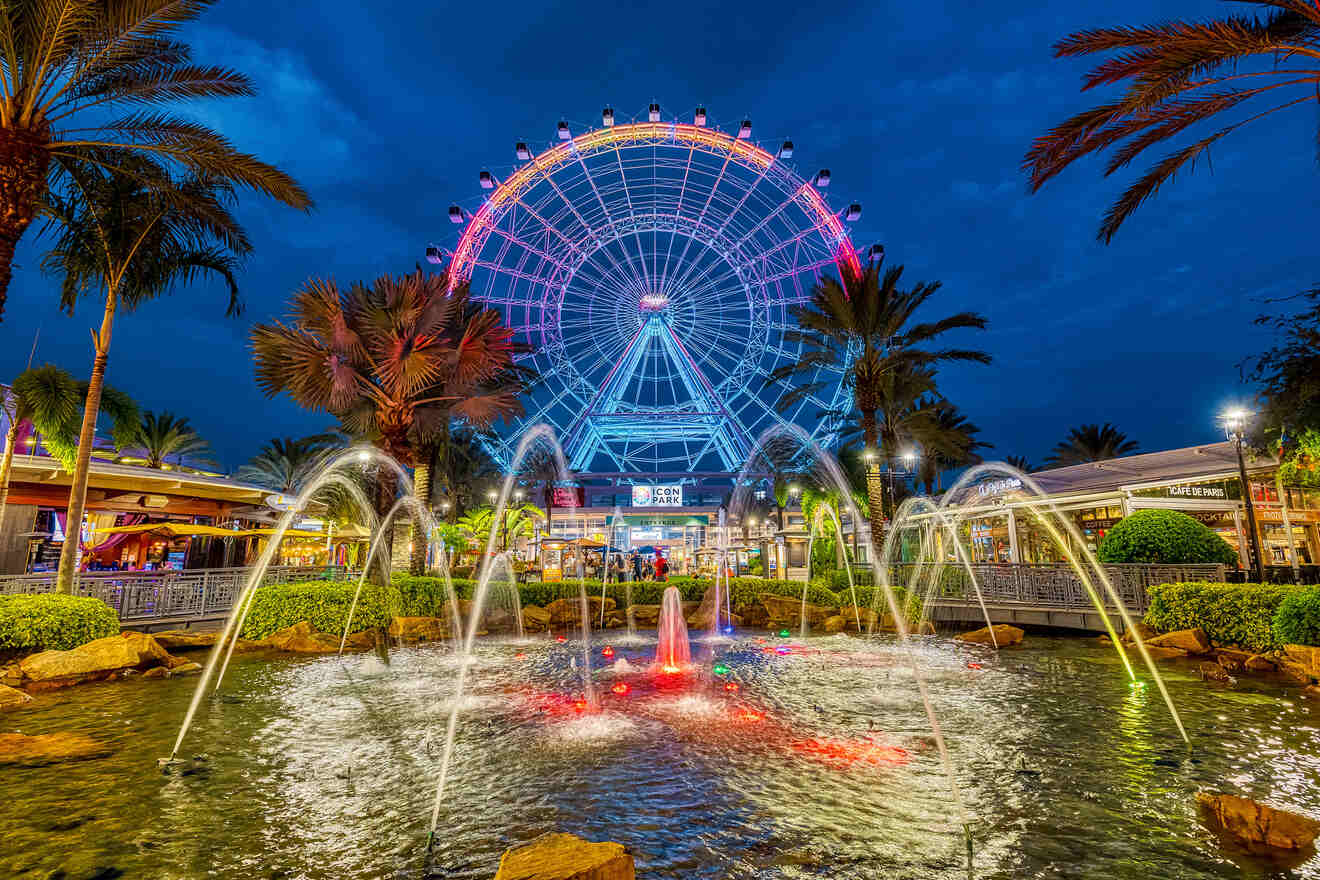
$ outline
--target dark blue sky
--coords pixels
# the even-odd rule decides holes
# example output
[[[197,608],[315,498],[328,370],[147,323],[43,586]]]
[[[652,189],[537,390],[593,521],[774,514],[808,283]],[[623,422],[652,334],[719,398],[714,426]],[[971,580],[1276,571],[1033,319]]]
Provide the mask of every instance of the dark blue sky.
[[[200,105],[194,111],[239,144],[295,174],[318,202],[311,217],[250,198],[241,209],[257,246],[242,279],[248,312],[226,320],[221,290],[200,287],[148,305],[117,323],[107,380],[152,408],[187,414],[232,469],[272,436],[319,431],[330,421],[256,391],[246,339],[251,324],[282,313],[291,291],[313,274],[346,281],[412,269],[427,241],[453,242],[446,206],[478,196],[477,171],[511,166],[514,141],[548,145],[558,118],[598,125],[602,105],[631,118],[653,100],[684,117],[701,102],[725,128],[748,115],[763,143],[794,139],[801,168],[832,168],[831,202],[862,201],[865,214],[852,231],[859,245],[880,240],[911,279],[941,279],[945,288],[930,313],[973,309],[987,314],[992,329],[972,340],[995,355],[994,366],[944,369],[941,388],[979,424],[995,455],[1024,454],[1036,462],[1075,423],[1113,421],[1150,450],[1217,439],[1212,415],[1227,401],[1244,398],[1236,364],[1269,341],[1251,322],[1265,299],[1314,285],[1316,169],[1313,108],[1282,114],[1223,143],[1207,169],[1179,179],[1131,220],[1111,246],[1094,241],[1099,215],[1128,178],[1104,181],[1094,161],[1078,165],[1031,197],[1018,163],[1034,135],[1098,99],[1077,90],[1084,63],[1052,59],[1051,42],[1082,27],[1252,11],[1253,7],[1202,0],[819,5],[796,3],[434,3],[225,0],[187,33],[199,62],[234,66],[256,79],[259,97]],[[20,372],[39,326],[37,362],[51,361],[85,377],[91,362],[88,328],[99,322],[99,308],[88,300],[72,320],[58,313],[56,283],[34,269],[39,252],[28,238],[0,332],[0,377]]]

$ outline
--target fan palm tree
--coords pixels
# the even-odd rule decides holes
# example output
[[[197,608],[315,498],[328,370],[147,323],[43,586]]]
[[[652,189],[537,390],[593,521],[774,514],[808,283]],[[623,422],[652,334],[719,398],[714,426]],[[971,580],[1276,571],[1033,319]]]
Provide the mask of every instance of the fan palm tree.
[[[401,277],[382,276],[370,287],[356,283],[344,292],[333,281],[311,280],[294,295],[289,323],[258,324],[252,332],[258,386],[269,396],[287,392],[299,405],[336,416],[349,434],[373,438],[390,456],[414,469],[414,493],[425,504],[430,497],[431,465],[429,447],[452,420],[485,430],[498,419],[510,420],[522,413],[523,372],[512,360],[521,349],[497,311],[471,301],[465,284],[450,291],[448,273],[426,275],[420,270]],[[428,539],[415,522],[411,571],[423,573]]]
[[[285,493],[295,493],[301,490],[309,475],[326,460],[331,452],[346,445],[339,434],[326,432],[301,438],[273,438],[251,459],[235,471],[235,479]]]
[[[983,461],[977,450],[989,445],[975,439],[981,428],[970,422],[952,403],[944,399],[918,401],[916,410],[929,413],[913,434],[921,447],[921,456],[918,466],[917,477],[928,495],[933,495],[939,488],[938,483],[945,470],[973,465]]]
[[[445,519],[452,523],[483,494],[487,487],[501,479],[502,473],[498,464],[482,444],[476,432],[462,427],[455,429],[446,424],[441,426],[438,441],[430,445],[429,454],[433,476],[431,482],[434,492],[437,487],[449,506],[444,509]]]
[[[178,284],[187,284],[215,275],[227,283],[230,315],[241,311],[234,274],[251,245],[230,210],[234,193],[228,183],[210,177],[173,178],[165,167],[143,158],[127,157],[118,164],[134,168],[133,178],[98,167],[67,169],[67,196],[48,190],[44,207],[58,236],[41,263],[48,273],[62,275],[62,304],[72,314],[79,298],[94,293],[103,296],[101,329],[93,334],[94,360],[78,443],[78,454],[67,513],[73,529],[82,521],[95,422],[100,403],[115,318],[119,310],[131,311],[146,301],[170,292]],[[65,542],[56,589],[70,593],[78,555],[75,542]]]
[[[1037,469],[1025,456],[1015,455],[1009,455],[1004,458],[1004,462],[1020,471],[1024,473],[1030,473]]]
[[[195,470],[199,465],[214,466],[215,462],[209,456],[210,450],[209,443],[192,428],[187,419],[168,411],[157,414],[149,410],[143,414],[137,441],[129,451],[138,455],[124,454],[118,459],[130,461],[138,460],[147,467],[159,470],[165,469],[172,459],[174,468],[181,470]],[[186,464],[185,459],[191,459],[192,465]]]
[[[1023,163],[1034,192],[1077,159],[1114,148],[1105,170],[1106,177],[1126,167],[1149,149],[1165,143],[1206,121],[1217,127],[1162,158],[1124,192],[1105,214],[1097,238],[1108,243],[1129,216],[1181,170],[1193,167],[1218,141],[1242,127],[1289,108],[1320,100],[1320,4],[1312,0],[1245,0],[1269,9],[1264,17],[1234,15],[1211,21],[1172,21],[1141,27],[1125,26],[1085,30],[1066,37],[1055,45],[1056,58],[1112,53],[1085,76],[1083,90],[1124,83],[1122,95],[1073,116],[1035,140]]]
[[[1056,467],[1061,467],[1116,458],[1136,451],[1138,444],[1110,423],[1102,425],[1086,424],[1070,429],[1067,437],[1056,445],[1046,460],[1046,464]]]
[[[91,173],[120,175],[151,187],[160,179],[141,176],[136,166],[139,156],[193,174],[264,194],[303,210],[312,205],[308,196],[288,174],[237,150],[220,134],[194,121],[158,111],[181,100],[249,96],[254,90],[248,77],[226,68],[192,64],[189,47],[176,39],[179,30],[213,4],[213,0],[16,0],[0,4],[0,318],[3,312],[16,245],[43,209],[48,189],[63,191],[70,178]]]
[[[890,267],[881,277],[879,265],[872,264],[858,272],[845,262],[840,264],[840,278],[823,278],[814,288],[809,302],[792,310],[800,328],[784,334],[789,341],[801,342],[805,350],[797,362],[772,372],[769,382],[787,381],[797,374],[810,375],[823,366],[842,370],[851,393],[866,447],[891,464],[899,453],[893,433],[883,438],[877,416],[885,383],[899,368],[929,365],[944,361],[990,362],[989,354],[969,349],[927,347],[949,331],[962,328],[985,329],[987,322],[980,314],[963,311],[932,322],[914,323],[914,315],[941,287],[940,282],[920,282],[907,289],[899,289],[903,266]],[[878,460],[868,465],[867,486],[873,546],[882,546],[885,497]],[[781,396],[779,406],[785,409],[824,390],[823,383],[813,381],[797,385]]]
[[[7,501],[17,432],[25,420],[42,436],[46,449],[68,470],[74,470],[77,457],[77,434],[82,411],[88,394],[89,383],[76,381],[68,372],[48,364],[26,370],[15,379],[9,393],[2,402],[8,422],[3,459],[0,463],[0,517]],[[136,403],[127,394],[103,386],[101,410],[112,418],[111,441],[118,449],[136,441],[140,418]]]

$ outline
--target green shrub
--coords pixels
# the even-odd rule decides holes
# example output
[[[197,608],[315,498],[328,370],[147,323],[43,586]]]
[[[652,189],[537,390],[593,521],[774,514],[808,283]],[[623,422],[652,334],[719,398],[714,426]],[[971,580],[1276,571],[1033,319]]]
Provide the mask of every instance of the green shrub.
[[[1300,588],[1285,585],[1231,584],[1192,582],[1156,585],[1149,588],[1150,605],[1144,619],[1146,624],[1161,632],[1201,627],[1214,645],[1236,645],[1248,650],[1259,652],[1276,649],[1281,645],[1273,632],[1276,613],[1285,599]]]
[[[1293,590],[1279,605],[1273,620],[1273,632],[1278,643],[1320,646],[1320,588],[1311,587]]]
[[[1148,563],[1181,564],[1215,563],[1231,565],[1239,561],[1236,550],[1206,526],[1187,514],[1173,510],[1148,509],[1134,512],[1114,525],[1100,542],[1097,552],[1098,560],[1107,563]]]
[[[262,639],[277,631],[305,620],[317,631],[333,634],[342,634],[357,586],[357,582],[314,581],[288,584],[265,584],[257,589],[241,633],[244,639]],[[396,586],[385,587],[364,582],[351,625],[353,631],[385,626],[391,618],[403,610],[402,596]]]
[[[97,639],[115,635],[120,631],[117,613],[101,599],[58,594],[0,596],[0,651],[67,650]]]

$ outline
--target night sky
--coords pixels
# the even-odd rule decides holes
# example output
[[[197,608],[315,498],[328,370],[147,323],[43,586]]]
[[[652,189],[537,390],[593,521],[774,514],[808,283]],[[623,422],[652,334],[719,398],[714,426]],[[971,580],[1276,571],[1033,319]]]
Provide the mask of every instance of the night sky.
[[[1032,197],[1018,165],[1033,136],[1104,96],[1078,92],[1084,62],[1053,60],[1050,44],[1073,29],[1250,11],[1251,6],[1199,0],[881,4],[729,3],[433,3],[225,0],[185,33],[200,63],[230,65],[255,78],[258,97],[200,104],[190,109],[246,149],[294,173],[318,203],[310,216],[252,197],[240,209],[257,247],[241,280],[248,311],[226,320],[220,287],[189,288],[119,320],[107,380],[151,408],[187,415],[232,470],[273,436],[311,433],[331,424],[284,399],[266,400],[255,387],[247,337],[251,324],[283,313],[290,293],[311,275],[346,281],[411,270],[429,240],[452,247],[457,229],[445,217],[449,203],[477,204],[477,171],[511,168],[515,140],[548,146],[559,118],[590,127],[608,104],[624,119],[641,117],[652,100],[686,120],[699,103],[727,130],[747,115],[764,145],[792,138],[800,171],[832,169],[831,204],[861,201],[865,213],[851,231],[859,247],[879,240],[910,279],[939,279],[945,284],[928,315],[973,308],[989,317],[990,331],[957,339],[990,350],[994,365],[944,368],[941,389],[980,425],[996,456],[1021,454],[1038,463],[1072,424],[1112,421],[1150,450],[1218,440],[1213,414],[1227,402],[1247,398],[1237,364],[1270,341],[1250,320],[1268,307],[1261,300],[1314,285],[1316,177],[1315,107],[1292,110],[1230,137],[1196,173],[1181,177],[1132,218],[1109,247],[1094,240],[1099,216],[1130,177],[1103,180],[1096,160],[1079,163]],[[37,356],[86,377],[100,305],[88,299],[72,320],[58,312],[57,282],[36,270],[39,252],[30,234],[22,249],[0,335],[0,379],[22,371],[38,328]]]

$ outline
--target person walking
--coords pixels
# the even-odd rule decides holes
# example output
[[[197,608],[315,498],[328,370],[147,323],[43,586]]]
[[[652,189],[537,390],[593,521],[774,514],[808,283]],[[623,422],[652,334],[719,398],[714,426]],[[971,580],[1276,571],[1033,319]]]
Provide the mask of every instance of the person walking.
[[[631,567],[634,581],[641,581],[643,577],[642,560],[639,554],[635,550],[631,554]]]
[[[668,563],[662,554],[657,553],[655,564],[655,577],[657,581],[663,582],[667,580]]]

